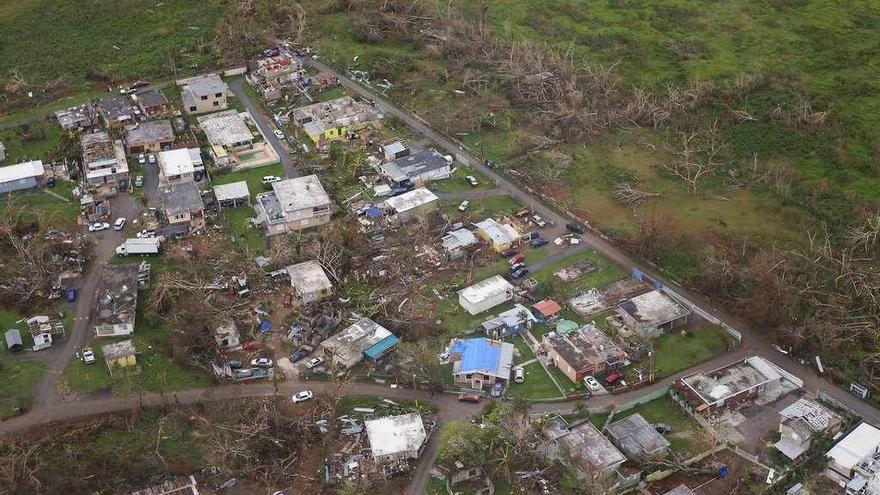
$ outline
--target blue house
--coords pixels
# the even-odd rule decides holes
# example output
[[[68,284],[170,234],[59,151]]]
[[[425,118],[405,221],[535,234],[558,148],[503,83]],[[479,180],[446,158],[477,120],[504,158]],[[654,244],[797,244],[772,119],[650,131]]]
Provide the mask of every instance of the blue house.
[[[505,383],[510,379],[513,362],[514,347],[512,344],[485,338],[473,338],[471,339],[453,339],[450,344],[449,351],[449,359],[453,364],[453,377],[456,384],[476,389],[481,389],[486,386],[492,387],[496,382]]]
[[[497,316],[483,322],[482,326],[486,333],[490,338],[499,339],[515,335],[532,326],[537,320],[533,313],[527,308],[521,304],[516,304],[514,307],[501,313]]]

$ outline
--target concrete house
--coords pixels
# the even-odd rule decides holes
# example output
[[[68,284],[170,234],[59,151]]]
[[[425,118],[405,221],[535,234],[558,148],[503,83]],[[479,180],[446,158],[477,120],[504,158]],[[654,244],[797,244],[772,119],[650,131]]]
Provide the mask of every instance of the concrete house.
[[[332,203],[316,174],[302,177],[279,181],[272,184],[273,191],[257,195],[254,207],[256,214],[256,223],[262,226],[266,234],[270,236],[317,226],[328,223],[332,213]]]
[[[497,383],[505,384],[509,381],[513,364],[514,346],[509,343],[483,338],[473,338],[471,339],[453,339],[450,343],[448,351],[448,360],[453,363],[453,378],[456,385],[477,389],[493,386]]]
[[[500,275],[494,276],[463,289],[458,292],[459,299],[459,303],[469,314],[474,315],[484,312],[496,306],[504,303],[513,299],[514,293],[514,286]]]
[[[382,152],[383,158],[387,161],[391,161],[410,155],[410,150],[400,141],[393,141],[395,142],[380,146],[380,151]]]
[[[579,479],[603,479],[613,475],[626,461],[626,457],[619,451],[609,439],[602,435],[596,427],[588,420],[581,420],[570,424],[561,417],[556,417],[544,431],[547,441],[539,448],[539,452],[573,470]]]
[[[478,238],[469,230],[462,228],[447,233],[442,239],[442,245],[449,259],[458,259],[464,255],[467,249],[478,244]]]
[[[55,118],[62,129],[69,130],[75,130],[83,128],[90,127],[98,122],[98,117],[94,108],[91,103],[86,103],[81,105],[59,110],[53,112]]]
[[[436,210],[438,198],[433,192],[425,188],[418,188],[411,191],[386,199],[383,203],[384,208],[388,210],[389,220],[395,223],[404,223],[418,216],[423,215],[430,211]]]
[[[629,329],[647,338],[655,337],[673,329],[686,325],[691,311],[677,302],[661,290],[656,290],[633,297],[618,304],[617,311]]]
[[[208,115],[197,117],[197,122],[204,132],[210,145],[212,158],[218,167],[233,166],[239,162],[238,154],[250,152],[254,147],[254,135],[240,114],[235,110],[227,110]]]
[[[319,344],[326,361],[336,368],[349,369],[363,360],[366,354],[372,359],[378,359],[388,353],[399,343],[399,339],[388,330],[369,318],[363,318]]]
[[[627,360],[627,354],[603,332],[591,322],[566,333],[558,329],[545,334],[542,339],[542,344],[547,353],[548,360],[553,364],[574,383],[578,383],[587,375],[601,374],[622,364]]]
[[[431,181],[446,179],[452,175],[453,161],[450,156],[445,156],[433,149],[425,149],[413,154],[401,157],[384,164],[380,167],[382,175],[388,180],[393,188],[407,187],[411,184],[421,186]]]
[[[137,264],[125,264],[117,265],[109,264],[102,270],[102,277],[94,296],[95,302],[90,317],[91,325],[97,337],[105,337],[124,336],[132,334],[134,330],[135,315],[138,295],[138,282],[139,268]]]
[[[288,266],[285,269],[290,277],[291,282],[291,286],[300,302],[304,304],[315,302],[331,294],[333,286],[330,280],[323,269],[317,261],[310,261],[312,260]]]
[[[533,314],[526,307],[521,304],[517,304],[512,308],[500,313],[495,317],[489,319],[482,323],[482,327],[485,331],[487,336],[494,339],[500,339],[516,335],[532,326],[537,320]]]
[[[45,173],[45,169],[41,160],[36,160],[17,164],[0,167],[0,193],[5,193],[38,187],[41,180]]]
[[[189,225],[191,230],[201,230],[205,228],[204,205],[200,194],[194,183],[190,182],[175,185],[171,187],[160,190],[160,200],[165,217],[170,225]]]
[[[222,350],[236,350],[241,348],[240,334],[234,321],[232,320],[228,320],[214,328],[214,336],[217,346]]]
[[[477,235],[489,243],[495,251],[500,253],[509,249],[519,243],[521,235],[514,226],[507,224],[502,224],[491,218],[489,218],[481,222],[473,224],[477,230]]]
[[[221,208],[224,207],[234,208],[236,207],[250,204],[250,192],[246,181],[238,181],[232,183],[217,185],[213,188],[216,201]]]
[[[192,115],[214,112],[228,108],[227,97],[228,91],[228,87],[224,81],[216,74],[205,74],[207,75],[198,76],[182,81],[181,90],[181,97],[185,112]]]
[[[401,415],[384,417],[365,421],[364,425],[369,443],[371,455],[374,461],[379,464],[386,464],[418,458],[427,439],[427,435],[422,418],[418,413],[410,413]]]
[[[137,104],[143,114],[149,117],[165,114],[168,110],[168,101],[162,92],[157,88],[136,92],[135,99]]]
[[[339,98],[325,102],[320,102],[294,109],[291,116],[293,121],[302,127],[314,144],[318,144],[323,141],[330,141],[348,138],[349,134],[377,124],[382,118],[382,114],[370,106],[356,101],[347,95]]]
[[[175,138],[173,127],[169,120],[157,120],[155,121],[149,121],[126,127],[126,134],[125,141],[128,153],[132,154],[141,153],[156,153],[162,150],[169,149],[173,145]]]
[[[132,367],[137,365],[136,352],[132,339],[104,345],[103,344],[102,351],[105,362],[112,376],[113,372],[125,368]]]
[[[842,417],[816,401],[802,397],[779,412],[781,419],[779,424],[780,440],[773,446],[791,460],[795,460],[810,448],[814,437],[820,435],[832,435],[838,432],[842,425]]]
[[[96,104],[97,110],[107,128],[114,129],[119,129],[135,120],[136,116],[140,114],[140,110],[135,105],[131,98],[126,95],[119,95],[99,99]]]
[[[877,466],[880,461],[880,429],[865,423],[861,423],[852,431],[831,448],[826,455],[829,460],[825,475],[842,488],[846,488],[846,494],[865,494],[862,490],[872,481],[878,484]]]
[[[163,151],[159,153],[157,159],[159,170],[159,183],[160,187],[166,187],[201,180],[205,171],[203,159],[199,148],[183,148],[167,151]]]
[[[80,143],[83,154],[82,162],[85,176],[89,185],[110,194],[129,189],[129,169],[125,151],[122,140],[112,140],[107,132],[100,132],[84,134],[80,136]]]
[[[735,404],[755,396],[767,394],[780,388],[782,380],[789,374],[771,362],[761,357],[754,356],[712,370],[695,372],[680,379],[677,386],[695,406],[697,411],[713,410],[721,408],[727,404]]]
[[[641,462],[647,462],[660,459],[667,454],[670,444],[663,435],[657,432],[653,425],[647,422],[641,414],[636,413],[620,420],[612,422],[606,426],[606,431],[614,444],[620,448],[626,456]]]

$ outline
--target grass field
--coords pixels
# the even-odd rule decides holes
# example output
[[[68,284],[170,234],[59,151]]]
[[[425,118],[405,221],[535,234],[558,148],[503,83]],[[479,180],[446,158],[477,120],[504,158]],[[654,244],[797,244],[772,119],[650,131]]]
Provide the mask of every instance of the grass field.
[[[551,286],[551,292],[562,300],[572,296],[577,291],[588,288],[601,288],[623,277],[624,273],[621,268],[591,250],[584,250],[545,267],[531,274],[539,283]],[[590,260],[597,264],[597,270],[571,282],[564,282],[552,273],[562,268],[570,266],[582,260]]]
[[[46,364],[38,361],[17,361],[9,359],[0,359],[0,370],[5,378],[0,383],[0,419],[8,417],[16,405],[27,401],[30,396],[31,391],[46,371]]]
[[[522,367],[525,372],[525,379],[523,383],[518,383],[511,381],[505,395],[513,397],[521,397],[529,399],[543,399],[556,398],[562,396],[559,390],[538,362],[533,362]]]
[[[28,189],[0,194],[0,207],[6,204],[20,205],[27,208],[26,212],[46,214],[51,225],[61,225],[75,222],[79,214],[79,208],[72,193],[73,183],[59,179],[55,186],[50,188]]]
[[[710,359],[727,351],[730,344],[730,338],[723,328],[713,326],[692,331],[684,335],[673,332],[665,334],[654,339],[655,367],[659,376],[668,376]]]
[[[0,165],[7,165],[29,160],[41,160],[48,162],[47,155],[61,140],[63,130],[56,125],[46,122],[40,122],[29,126],[27,132],[33,134],[42,132],[43,138],[25,139],[22,131],[17,127],[0,132],[0,140],[6,148],[6,160],[0,163]]]
[[[211,178],[213,185],[219,185],[242,181],[246,181],[248,185],[249,191],[252,199],[259,193],[271,190],[263,185],[261,181],[262,177],[270,175],[286,178],[283,166],[279,163],[268,165],[241,171],[220,174],[222,173],[213,172]]]
[[[255,214],[252,206],[242,206],[234,208],[225,208],[223,212],[232,230],[236,234],[237,240],[241,239],[252,253],[262,253],[266,248],[267,242],[267,238],[261,230],[250,225],[248,219],[252,218]]]

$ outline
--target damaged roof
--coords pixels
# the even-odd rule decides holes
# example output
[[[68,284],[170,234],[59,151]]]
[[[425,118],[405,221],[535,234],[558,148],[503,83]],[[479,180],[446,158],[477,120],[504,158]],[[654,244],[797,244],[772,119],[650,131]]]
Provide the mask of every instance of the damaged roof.
[[[112,361],[136,354],[135,348],[131,339],[108,344],[102,346],[102,351],[105,361]]]
[[[450,353],[458,356],[453,365],[453,374],[481,373],[509,380],[512,367],[514,346],[510,343],[484,338],[474,338],[470,339],[453,339],[450,345]]]
[[[627,300],[620,303],[619,307],[637,321],[646,324],[653,326],[658,326],[685,316],[689,315],[691,311],[679,304],[668,295],[659,290],[654,290]]]
[[[614,359],[625,357],[626,353],[603,332],[592,323],[588,323],[573,331],[565,333],[550,332],[544,335],[544,343],[551,347],[567,363],[576,370],[584,369]]]
[[[438,197],[432,192],[425,188],[418,188],[411,191],[389,198],[384,202],[386,206],[394,210],[395,213],[403,213],[438,200]]]
[[[657,432],[653,425],[647,422],[642,415],[637,413],[606,425],[606,430],[619,447],[628,455],[632,457],[655,454],[666,450],[670,444],[663,435]]]
[[[240,143],[251,142],[254,137],[252,132],[242,117],[236,110],[232,109],[197,117],[197,121],[205,133],[207,138],[211,145],[227,147],[236,145]]]

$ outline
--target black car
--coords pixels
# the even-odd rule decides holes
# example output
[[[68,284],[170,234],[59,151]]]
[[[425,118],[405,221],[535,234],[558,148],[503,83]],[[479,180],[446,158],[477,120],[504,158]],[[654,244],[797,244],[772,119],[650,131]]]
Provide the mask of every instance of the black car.
[[[536,247],[535,248],[543,246],[547,244],[548,244],[548,240],[544,238],[540,237],[536,237],[530,241],[532,247]]]
[[[529,274],[529,270],[524,267],[519,269],[511,274],[512,279],[517,280],[522,278]]]
[[[585,233],[585,227],[583,224],[576,222],[571,222],[573,223],[568,223],[566,226],[568,230],[574,233],[581,234]]]
[[[291,353],[289,357],[291,363],[295,363],[303,359],[309,355],[308,351],[304,349],[298,349]]]
[[[514,247],[512,247],[500,253],[502,257],[508,258],[512,257],[517,254],[518,254],[518,249]]]

